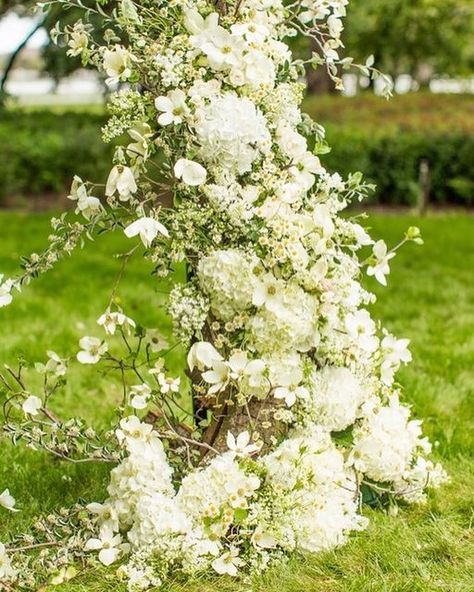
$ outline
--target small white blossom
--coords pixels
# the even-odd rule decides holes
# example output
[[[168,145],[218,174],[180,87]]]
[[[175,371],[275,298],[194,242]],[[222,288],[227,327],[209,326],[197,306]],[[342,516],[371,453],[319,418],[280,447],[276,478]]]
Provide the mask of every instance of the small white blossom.
[[[109,197],[113,196],[117,192],[121,201],[128,201],[132,195],[136,193],[138,189],[134,174],[131,168],[123,165],[115,165],[112,169],[109,175],[106,186],[105,194]]]
[[[180,377],[176,378],[166,377],[166,375],[162,373],[159,373],[157,379],[160,386],[160,390],[162,394],[166,394],[172,392],[176,393],[179,392],[180,386]]]
[[[146,384],[139,385],[131,386],[130,395],[130,404],[134,409],[141,410],[145,409],[147,406],[152,393],[151,388]]]
[[[259,447],[254,444],[250,444],[250,434],[248,431],[244,431],[237,436],[237,438],[230,432],[227,433],[227,446],[229,450],[237,456],[247,456],[259,450]]]
[[[107,49],[104,53],[103,66],[109,78],[106,80],[107,84],[114,84],[118,82],[127,80],[131,74],[131,55],[128,50],[117,45],[116,48],[112,50]]]
[[[292,373],[288,373],[285,378],[281,381],[281,385],[274,389],[273,393],[275,398],[284,400],[288,407],[292,407],[296,403],[297,399],[307,399],[309,395],[308,389],[301,385],[295,384],[295,378]]]
[[[8,581],[9,580],[16,576],[17,572],[12,566],[10,558],[7,553],[6,548],[4,544],[0,543],[0,580],[4,579]]]
[[[100,533],[99,538],[92,538],[87,541],[84,548],[85,551],[99,551],[98,558],[103,565],[108,566],[116,562],[122,553],[126,550],[127,546],[122,543],[122,538],[120,534],[115,534],[109,527],[102,527]]]
[[[230,378],[230,369],[229,365],[225,362],[215,360],[212,364],[211,369],[203,373],[202,377],[207,383],[211,385],[209,389],[209,394],[213,394],[221,391],[228,385]]]
[[[38,396],[31,395],[23,402],[22,407],[24,413],[30,415],[34,416],[38,415],[38,414],[42,407],[42,401]]]
[[[177,179],[181,179],[186,184],[190,186],[198,186],[206,183],[207,173],[205,167],[194,161],[181,158],[177,161],[174,167],[174,174]]]
[[[178,88],[169,92],[166,96],[162,96],[155,99],[155,108],[162,113],[158,118],[158,123],[163,126],[166,126],[172,124],[177,125],[182,123],[183,119],[189,115],[189,110],[186,104],[186,96],[184,92]]]
[[[96,321],[98,325],[103,327],[105,331],[108,335],[114,335],[117,327],[123,328],[126,333],[130,334],[131,330],[136,327],[136,323],[130,318],[125,315],[121,312],[112,312],[108,310]]]
[[[19,510],[15,508],[16,502],[14,498],[10,493],[9,489],[5,489],[0,495],[0,506],[1,506],[6,509],[13,512],[18,512]]]
[[[232,549],[232,550],[223,554],[212,562],[212,567],[218,574],[223,575],[228,575],[234,577],[238,575],[238,568],[244,565],[244,561],[238,557],[238,549]]]
[[[13,287],[13,280],[7,280],[3,281],[3,275],[0,274],[0,308],[8,305],[12,302],[13,298],[11,291]]]
[[[77,360],[83,364],[97,364],[102,356],[108,351],[108,345],[98,338],[86,336],[79,341],[79,344],[82,349],[77,355]]]
[[[103,210],[100,200],[96,197],[90,196],[84,183],[79,177],[75,176],[72,185],[70,194],[67,198],[73,201],[77,201],[77,206],[75,212],[77,214],[82,214],[86,219],[90,219],[99,213]]]
[[[149,247],[158,235],[158,233],[168,238],[169,237],[169,233],[165,226],[153,218],[149,217],[142,217],[126,227],[124,231],[126,236],[129,238],[139,235],[145,247]]]
[[[374,276],[378,282],[384,286],[388,285],[387,284],[386,276],[390,273],[389,261],[396,256],[394,252],[387,253],[387,244],[382,240],[378,240],[373,247],[373,253],[376,262],[367,268],[367,276]]]
[[[360,310],[356,312],[347,314],[345,320],[345,325],[349,336],[354,339],[358,346],[369,352],[375,351],[378,346],[379,341],[375,334],[376,327],[367,310]]]
[[[190,349],[187,358],[188,367],[192,373],[195,367],[202,371],[206,368],[211,368],[216,361],[222,361],[223,358],[219,352],[215,349],[213,345],[207,342],[196,342]]]
[[[46,372],[50,372],[56,376],[65,376],[67,372],[67,361],[63,359],[55,352],[51,350],[47,350],[48,360],[44,368]]]

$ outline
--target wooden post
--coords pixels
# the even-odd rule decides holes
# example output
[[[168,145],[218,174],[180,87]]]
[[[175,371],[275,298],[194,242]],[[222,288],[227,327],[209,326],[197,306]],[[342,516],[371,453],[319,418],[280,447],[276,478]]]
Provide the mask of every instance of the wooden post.
[[[427,159],[423,159],[420,161],[419,172],[419,193],[417,206],[417,210],[418,214],[422,216],[425,214],[429,204],[430,199],[431,183],[430,174],[429,163]]]

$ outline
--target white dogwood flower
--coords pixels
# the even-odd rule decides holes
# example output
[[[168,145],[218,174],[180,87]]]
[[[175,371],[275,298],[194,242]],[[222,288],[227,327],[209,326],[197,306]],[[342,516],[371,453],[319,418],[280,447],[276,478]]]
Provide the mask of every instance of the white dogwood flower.
[[[49,349],[47,352],[48,357],[48,361],[44,364],[39,363],[35,364],[35,369],[40,373],[50,373],[56,376],[64,376],[67,372],[67,361],[63,359],[55,352]]]
[[[132,415],[125,418],[120,421],[120,426],[116,431],[117,440],[121,443],[128,442],[135,440],[140,440],[144,441],[149,438],[153,430],[153,426],[149,424],[140,421],[139,417]]]
[[[186,28],[191,34],[190,41],[193,47],[201,48],[203,44],[212,39],[216,32],[220,29],[219,24],[219,15],[215,12],[211,13],[205,18],[195,9],[190,9],[185,12],[184,24]]]
[[[24,413],[33,416],[37,416],[42,406],[42,401],[38,396],[31,395],[23,402],[22,407]]]
[[[102,315],[101,315],[97,321],[98,325],[103,327],[106,333],[110,335],[114,335],[117,327],[121,327],[128,334],[136,327],[136,323],[130,318],[121,312],[118,311],[114,312],[108,310]]]
[[[145,247],[149,247],[158,235],[161,234],[167,238],[169,238],[169,233],[165,226],[153,218],[149,217],[142,217],[126,227],[124,231],[126,236],[129,238],[139,235]]]
[[[146,408],[149,400],[151,396],[152,392],[151,388],[146,384],[139,384],[131,387],[130,392],[130,405],[135,409],[141,410]]]
[[[260,525],[254,532],[252,536],[252,543],[255,547],[259,548],[268,549],[274,549],[277,545],[277,539],[273,535],[268,532],[265,532]]]
[[[378,240],[373,247],[373,254],[375,259],[375,263],[367,268],[367,276],[374,276],[377,281],[385,287],[387,284],[386,276],[390,273],[389,261],[396,256],[394,252],[388,252],[387,245],[383,240]]]
[[[13,298],[11,291],[13,287],[13,281],[9,280],[3,281],[3,275],[0,274],[0,308],[8,305],[12,302]]]
[[[257,386],[260,382],[261,377],[265,369],[265,363],[261,360],[257,359],[253,360],[249,360],[247,352],[243,351],[234,353],[229,359],[228,364],[231,371],[230,376],[233,380],[241,380],[245,378],[248,378],[251,385]]]
[[[203,373],[202,377],[208,384],[212,385],[209,389],[209,394],[214,394],[221,391],[226,387],[229,382],[230,378],[230,369],[227,363],[225,362],[215,360],[212,364],[211,369]]]
[[[115,165],[112,169],[109,175],[106,186],[105,195],[108,197],[112,197],[117,191],[120,201],[127,201],[137,192],[138,188],[132,168],[122,165]]]
[[[115,532],[119,530],[119,514],[116,508],[110,503],[106,503],[102,504],[98,503],[91,503],[86,506],[87,510],[96,516],[99,523],[101,527],[103,526]]]
[[[6,509],[13,512],[18,512],[19,510],[15,508],[16,503],[15,499],[10,493],[9,489],[5,489],[0,495],[0,506],[1,506]]]
[[[412,359],[412,355],[408,348],[410,341],[409,339],[398,339],[388,333],[383,339],[381,344],[386,360],[387,358],[397,363],[409,363]]]
[[[250,444],[251,437],[249,432],[245,431],[241,433],[236,437],[229,431],[227,434],[227,440],[226,440],[228,449],[237,456],[247,456],[259,450],[259,447],[254,444]]]
[[[189,110],[186,104],[186,94],[180,89],[171,90],[166,96],[160,96],[155,99],[155,108],[162,113],[158,118],[158,123],[163,126],[166,126],[172,124],[177,125],[183,122],[184,118],[189,115]]]
[[[269,34],[269,30],[265,25],[252,21],[250,22],[235,24],[231,26],[231,30],[234,35],[239,36],[245,37],[245,39],[251,43],[262,44]]]
[[[115,534],[109,527],[102,527],[98,538],[92,538],[87,541],[84,548],[85,551],[99,551],[98,558],[103,565],[108,566],[116,562],[122,553],[126,550],[126,546],[122,542],[122,538],[120,534]]]
[[[166,394],[170,392],[174,392],[175,393],[179,392],[180,386],[180,377],[174,378],[168,377],[163,373],[158,373],[157,380],[160,386],[160,390],[162,394]]]
[[[273,394],[276,399],[283,399],[288,407],[292,407],[296,402],[298,398],[303,399],[308,398],[309,394],[308,389],[303,386],[296,386],[292,384],[288,384],[287,386],[280,386],[275,389]]]
[[[87,219],[89,219],[103,210],[100,200],[97,197],[89,196],[86,185],[83,183],[82,179],[75,175],[72,185],[70,194],[67,198],[73,201],[77,201],[77,206],[75,212],[77,214],[82,214]]]
[[[213,31],[213,36],[201,45],[201,49],[208,59],[210,67],[215,70],[219,71],[236,67],[241,63],[244,45],[241,39],[233,35],[222,27],[218,27]]]
[[[190,186],[198,186],[203,184],[206,182],[207,172],[203,166],[194,161],[182,158],[177,161],[174,167],[174,174],[177,179],[181,179],[186,184]]]
[[[290,171],[293,175],[296,182],[302,186],[305,190],[309,190],[315,183],[315,175],[319,175],[325,172],[318,157],[307,151],[303,156],[299,157],[295,165],[291,166]]]
[[[223,575],[229,575],[235,577],[238,573],[238,568],[244,565],[244,561],[238,557],[238,550],[233,548],[230,551],[223,554],[212,562],[212,567],[218,574]]]
[[[97,364],[102,356],[108,351],[108,345],[97,337],[84,336],[79,342],[80,347],[82,348],[77,355],[77,360],[82,364]]]
[[[374,335],[376,328],[375,324],[367,310],[361,310],[347,314],[345,318],[345,324],[348,335],[357,343],[357,345],[368,352],[372,352],[376,350],[379,342],[378,338]]]
[[[190,349],[188,353],[187,360],[188,366],[191,372],[197,367],[201,371],[207,368],[211,368],[214,362],[223,360],[222,355],[217,351],[213,345],[207,342],[195,342]]]
[[[86,33],[78,28],[76,30],[72,31],[69,35],[67,55],[71,57],[76,57],[81,55],[88,47],[89,39]]]
[[[0,543],[0,580],[8,580],[14,577],[18,573],[12,566],[10,558],[7,553],[6,548],[4,544]]]
[[[131,55],[128,50],[117,45],[116,48],[112,50],[109,49],[105,50],[103,60],[103,66],[109,78],[105,82],[110,85],[122,81],[126,81],[130,76],[132,72],[131,69]]]
[[[253,292],[252,303],[258,307],[265,305],[271,309],[273,304],[276,305],[279,299],[281,291],[284,284],[281,280],[276,279],[272,274],[266,274],[257,281]]]

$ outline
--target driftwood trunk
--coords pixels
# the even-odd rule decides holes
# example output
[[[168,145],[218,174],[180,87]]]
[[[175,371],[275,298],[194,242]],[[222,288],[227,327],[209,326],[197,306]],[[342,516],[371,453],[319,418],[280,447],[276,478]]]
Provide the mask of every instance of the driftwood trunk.
[[[271,449],[274,439],[284,435],[286,428],[285,424],[274,419],[274,412],[282,406],[282,402],[270,396],[262,400],[255,399],[250,401],[247,405],[242,407],[226,406],[221,415],[215,418],[204,434],[204,442],[220,453],[227,450],[227,435],[229,431],[236,436],[244,431],[248,431],[255,437],[258,433],[258,439],[264,443],[261,452],[265,452]]]
[[[274,440],[285,433],[286,427],[283,423],[275,421],[273,416],[276,409],[282,406],[282,402],[270,395],[263,400],[255,399],[251,400],[247,405],[241,407],[226,405],[216,414],[204,434],[203,441],[210,449],[202,449],[202,457],[206,459],[213,454],[227,451],[227,434],[230,432],[236,436],[244,431],[248,431],[254,436],[258,434],[259,440],[263,442],[262,452],[268,451],[271,447]],[[194,397],[194,413],[196,421],[204,419],[208,411],[201,401],[199,397]],[[216,10],[223,16],[228,15],[228,5],[226,0],[215,0]],[[201,377],[194,372],[189,375],[192,383],[197,384],[201,381]],[[237,13],[242,2],[238,2],[235,11]]]

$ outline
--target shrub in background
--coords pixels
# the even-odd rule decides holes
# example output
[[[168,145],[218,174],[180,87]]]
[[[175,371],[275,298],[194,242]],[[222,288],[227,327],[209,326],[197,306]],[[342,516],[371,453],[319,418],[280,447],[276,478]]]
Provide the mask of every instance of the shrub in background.
[[[41,108],[41,109],[14,109],[1,112],[0,127],[0,198],[17,195],[35,195],[47,193],[63,193],[68,190],[75,173],[86,177],[91,175],[105,179],[113,147],[103,144],[98,133],[105,120],[105,115],[102,110],[94,108],[58,110],[60,109]]]
[[[370,94],[353,97],[308,97],[305,106],[307,111],[326,127],[328,142],[333,150],[324,157],[328,170],[338,170],[346,174],[354,170],[362,171],[366,178],[378,186],[371,202],[394,205],[415,205],[419,191],[418,181],[420,162],[425,158],[429,163],[431,182],[430,200],[434,205],[453,204],[468,206],[474,204],[474,102],[472,96],[419,93],[395,97],[389,102]]]
[[[431,203],[435,205],[452,204],[470,206],[474,203],[474,101],[471,96],[418,93],[395,97],[389,102],[370,94],[355,97],[311,96],[305,101],[305,110],[325,127],[332,151],[323,157],[327,169],[346,175],[355,170],[362,171],[367,179],[378,186],[371,198],[372,203],[392,205],[415,205],[419,192],[418,178],[421,159],[428,159],[431,179]],[[84,178],[105,178],[113,147],[102,143],[97,130],[106,122],[106,114],[101,106],[75,107],[14,108],[0,113],[0,201],[7,196],[23,195],[32,196],[48,193],[66,193],[75,173]]]

